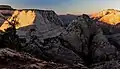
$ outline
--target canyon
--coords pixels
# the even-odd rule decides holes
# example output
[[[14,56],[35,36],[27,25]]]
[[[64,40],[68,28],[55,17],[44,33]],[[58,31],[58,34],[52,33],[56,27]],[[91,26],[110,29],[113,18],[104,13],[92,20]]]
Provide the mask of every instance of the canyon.
[[[119,69],[120,67],[120,62],[119,64],[120,56],[120,36],[119,31],[120,27],[119,26],[119,11],[111,9],[98,13],[92,14],[94,15],[89,16],[85,14],[77,16],[68,15],[68,19],[65,17],[66,19],[63,18],[56,14],[54,11],[50,10],[29,9],[14,9],[9,6],[4,6],[2,5],[0,9],[1,16],[0,21],[1,26],[0,29],[1,30],[0,37],[0,69]],[[10,24],[11,23],[15,24],[15,32],[14,30]],[[67,23],[70,22],[68,25],[64,26],[64,23]],[[69,20],[71,21],[62,21],[64,20]]]

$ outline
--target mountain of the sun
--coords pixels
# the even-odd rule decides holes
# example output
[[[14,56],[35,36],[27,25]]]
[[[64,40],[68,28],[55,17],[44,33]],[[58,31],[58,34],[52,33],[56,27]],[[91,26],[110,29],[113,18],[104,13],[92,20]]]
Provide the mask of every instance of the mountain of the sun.
[[[111,25],[118,25],[116,24],[120,23],[120,11],[118,10],[110,9],[106,9],[108,10],[104,10],[100,12],[92,14],[91,16],[92,18],[100,21]]]

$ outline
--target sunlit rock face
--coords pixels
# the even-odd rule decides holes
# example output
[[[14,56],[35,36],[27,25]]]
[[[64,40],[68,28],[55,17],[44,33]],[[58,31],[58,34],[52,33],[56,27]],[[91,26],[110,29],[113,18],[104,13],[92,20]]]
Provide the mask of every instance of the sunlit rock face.
[[[41,38],[47,38],[56,36],[60,34],[61,32],[62,30],[63,32],[62,24],[63,24],[62,22],[54,11],[50,10],[39,10],[31,9],[33,10],[26,9],[24,10],[18,10],[14,11],[14,12],[11,17],[10,17],[7,19],[9,20],[4,22],[0,28],[0,30],[3,30],[8,28],[9,27],[11,26],[9,25],[8,21],[10,22],[13,20],[17,21],[18,23],[16,26],[17,30],[17,34],[22,37],[28,37],[32,35],[35,35]],[[35,30],[33,31],[31,33],[31,30]]]
[[[6,20],[0,28],[0,30],[3,30],[8,28],[9,27],[11,26],[9,25],[8,20],[10,23],[13,19],[14,20],[18,22],[18,26],[17,24],[16,27],[17,29],[21,27],[32,25],[34,21],[36,16],[34,11],[28,10],[30,11],[24,11],[26,10],[20,11],[17,10],[16,12],[15,10],[13,14],[10,18],[9,17],[7,22]]]
[[[98,13],[91,14],[93,15],[91,17],[95,19],[97,19],[102,22],[104,22],[108,24],[115,25],[119,23],[120,23],[120,11],[112,9],[107,9],[109,10],[104,10]]]

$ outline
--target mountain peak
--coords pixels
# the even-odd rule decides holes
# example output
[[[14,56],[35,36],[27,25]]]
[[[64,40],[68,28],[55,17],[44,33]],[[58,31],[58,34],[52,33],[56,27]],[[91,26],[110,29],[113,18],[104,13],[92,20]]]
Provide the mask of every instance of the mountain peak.
[[[96,19],[102,22],[104,22],[108,24],[115,25],[119,23],[120,23],[120,11],[119,10],[111,9],[106,9],[108,10],[104,10],[100,12],[92,14],[91,18],[92,17],[94,19]]]

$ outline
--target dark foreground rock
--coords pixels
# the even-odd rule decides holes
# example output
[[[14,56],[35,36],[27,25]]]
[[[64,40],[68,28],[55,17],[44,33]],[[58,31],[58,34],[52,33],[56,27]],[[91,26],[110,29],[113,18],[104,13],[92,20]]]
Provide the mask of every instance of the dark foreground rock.
[[[98,63],[97,63],[93,65],[91,65],[91,69],[120,69],[120,65],[119,61],[116,61],[112,60],[114,61],[109,61]]]
[[[76,66],[70,66],[65,64],[61,64],[52,62],[48,62],[38,59],[35,58],[30,56],[30,55],[24,53],[20,53],[15,51],[8,48],[3,48],[5,49],[0,49],[0,69],[81,69],[82,68],[87,69],[87,67],[83,66],[85,65],[80,64]]]

